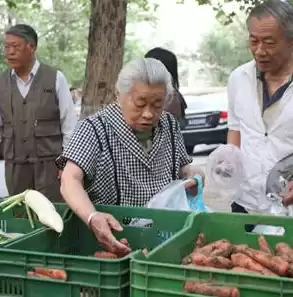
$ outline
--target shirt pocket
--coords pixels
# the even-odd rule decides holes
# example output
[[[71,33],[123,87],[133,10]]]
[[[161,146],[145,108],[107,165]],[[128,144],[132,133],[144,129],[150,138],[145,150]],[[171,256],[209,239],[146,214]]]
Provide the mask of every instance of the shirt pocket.
[[[34,133],[35,137],[37,154],[39,157],[43,157],[58,156],[62,151],[62,141],[63,139],[60,124],[60,122],[56,121],[36,120],[35,122]]]

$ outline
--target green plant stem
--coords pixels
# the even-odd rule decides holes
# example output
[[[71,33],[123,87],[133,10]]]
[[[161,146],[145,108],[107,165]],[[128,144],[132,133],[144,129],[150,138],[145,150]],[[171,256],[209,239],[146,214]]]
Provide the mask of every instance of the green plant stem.
[[[19,204],[19,203],[23,201],[23,198],[17,198],[19,199],[13,202],[9,205],[5,207],[2,211],[5,212],[10,209],[14,207],[14,206]]]
[[[29,206],[25,203],[25,206],[27,213],[30,224],[33,230],[35,228],[33,220]]]
[[[15,195],[5,199],[4,201],[0,203],[0,207],[4,207],[8,205],[9,205],[15,201],[23,200],[27,191],[26,190],[25,192]],[[21,198],[23,199],[20,199]]]

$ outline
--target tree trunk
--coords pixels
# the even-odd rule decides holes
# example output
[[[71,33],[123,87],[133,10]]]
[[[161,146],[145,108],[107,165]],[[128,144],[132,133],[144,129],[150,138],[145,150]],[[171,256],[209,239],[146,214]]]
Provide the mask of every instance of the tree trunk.
[[[115,98],[115,85],[118,74],[123,64],[123,60],[125,33],[126,24],[127,0],[91,0],[91,15],[88,41],[87,72],[84,89],[81,119],[94,113],[103,105],[112,102]]]

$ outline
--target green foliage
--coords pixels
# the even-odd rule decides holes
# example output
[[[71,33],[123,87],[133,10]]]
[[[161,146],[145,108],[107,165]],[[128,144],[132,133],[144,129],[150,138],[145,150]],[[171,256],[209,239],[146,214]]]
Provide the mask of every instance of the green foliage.
[[[91,5],[90,0],[53,0],[53,9],[48,9],[42,8],[40,0],[5,0],[6,6],[2,6],[1,9],[6,9],[13,17],[12,24],[16,22],[23,22],[32,25],[37,31],[39,35],[38,56],[40,60],[63,71],[71,85],[80,86],[83,84],[85,71],[88,42],[88,32],[90,12]],[[146,21],[155,24],[155,20],[153,12],[157,6],[148,0],[131,0],[128,4],[127,22],[129,27],[133,24]],[[142,54],[144,51],[140,44],[140,40],[135,38],[131,30],[127,30],[125,46],[125,55],[124,60],[127,61]],[[0,72],[7,68],[3,56],[0,51]],[[0,45],[3,49],[3,40],[0,40]]]
[[[208,79],[217,85],[225,85],[232,70],[244,63],[252,59],[251,55],[248,49],[247,42],[247,32],[244,23],[236,20],[233,23],[226,26],[218,23],[212,31],[204,37],[199,49],[199,58],[203,65],[203,70]]]

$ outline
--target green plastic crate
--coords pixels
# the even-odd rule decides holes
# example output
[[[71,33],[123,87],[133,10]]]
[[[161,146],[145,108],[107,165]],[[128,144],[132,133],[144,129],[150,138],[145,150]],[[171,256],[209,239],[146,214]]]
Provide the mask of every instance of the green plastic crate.
[[[236,244],[247,244],[251,247],[258,248],[258,239],[259,235],[245,232],[244,226],[248,224],[256,224],[274,226],[281,226],[285,228],[286,232],[283,236],[266,236],[268,242],[272,248],[279,242],[285,242],[293,246],[293,219],[282,217],[258,215],[214,213],[210,214],[201,213],[197,215],[191,215],[188,220],[184,229],[155,249],[146,257],[140,252],[133,254],[131,265],[131,297],[164,297],[203,296],[184,292],[183,288],[185,280],[203,281],[212,279],[223,285],[227,284],[239,288],[241,297],[293,297],[293,279],[277,277],[269,277],[229,272],[212,269],[208,270],[187,268],[180,265],[182,258],[191,252],[194,246],[195,240],[200,232],[204,232],[207,242],[212,242],[221,239],[227,239]]]
[[[7,249],[0,249],[0,296],[14,296],[13,292],[21,292],[15,296],[28,297],[49,297],[52,293],[56,296],[69,297],[129,297],[130,281],[130,255],[120,259],[108,260],[93,258],[94,252],[101,249],[94,235],[82,221],[73,214],[66,224],[61,238],[50,230],[43,231],[22,240],[15,241],[11,244],[6,245]],[[153,225],[146,228],[125,226],[123,232],[114,234],[119,238],[127,238],[133,250],[144,248],[152,249],[176,232],[182,229],[189,214],[188,212],[165,211],[134,207],[103,206],[99,205],[97,210],[110,213],[122,223],[134,218],[152,219]],[[27,277],[27,271],[35,266],[42,266],[65,269],[68,275],[68,281],[47,280]]]
[[[22,239],[29,234],[33,234],[43,229],[44,231],[45,226],[40,223],[36,220],[34,220],[34,230],[31,226],[27,216],[26,211],[24,206],[17,206],[12,209],[5,212],[0,211],[0,229],[8,233],[15,233],[26,234],[20,237]],[[56,209],[63,218],[68,211],[68,206],[64,203],[57,203],[53,205],[55,205]],[[16,238],[10,240],[3,243],[0,242],[0,246],[4,246],[8,243],[19,240],[20,238]]]

